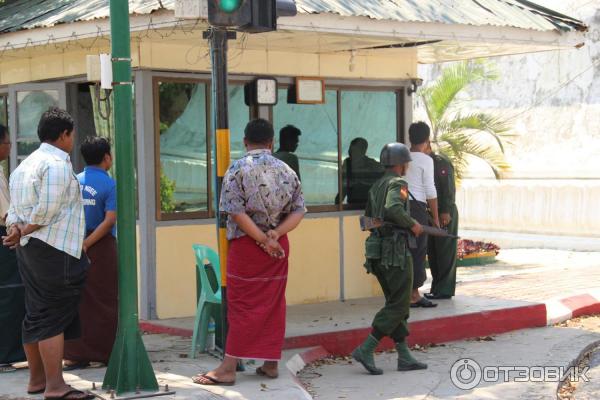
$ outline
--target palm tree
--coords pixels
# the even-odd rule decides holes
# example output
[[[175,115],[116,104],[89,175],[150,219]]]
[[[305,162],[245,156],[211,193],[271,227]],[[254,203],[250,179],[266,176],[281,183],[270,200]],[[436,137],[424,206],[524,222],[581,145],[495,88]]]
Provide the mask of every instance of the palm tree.
[[[466,171],[470,155],[483,160],[489,165],[497,179],[501,179],[503,173],[511,167],[506,160],[504,142],[511,136],[509,132],[510,126],[507,120],[482,112],[473,112],[467,113],[461,112],[461,103],[457,97],[460,93],[474,83],[496,80],[498,76],[495,70],[488,64],[482,61],[464,61],[452,65],[443,69],[440,76],[430,85],[421,90],[420,94],[431,125],[433,136],[433,142],[442,154],[446,155],[453,163],[457,180],[460,180]]]

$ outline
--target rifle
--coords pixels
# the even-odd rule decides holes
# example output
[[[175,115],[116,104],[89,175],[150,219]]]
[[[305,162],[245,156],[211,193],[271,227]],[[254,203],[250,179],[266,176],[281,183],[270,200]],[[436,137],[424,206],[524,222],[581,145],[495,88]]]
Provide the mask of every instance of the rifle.
[[[395,224],[389,222],[385,222],[383,219],[364,216],[360,216],[360,225],[362,231],[368,231],[386,226],[390,226],[399,229],[404,229]],[[454,235],[450,235],[447,231],[439,228],[426,225],[422,225],[423,232],[431,236],[451,238],[458,239],[459,237]]]

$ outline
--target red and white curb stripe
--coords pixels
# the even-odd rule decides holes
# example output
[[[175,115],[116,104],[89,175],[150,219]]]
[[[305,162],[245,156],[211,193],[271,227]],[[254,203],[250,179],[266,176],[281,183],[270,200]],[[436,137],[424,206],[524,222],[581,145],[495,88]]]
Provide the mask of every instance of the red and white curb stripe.
[[[313,397],[306,390],[301,382],[297,377],[297,374],[309,364],[316,361],[327,357],[331,355],[323,346],[316,346],[295,355],[287,361],[286,366],[288,370],[291,374],[295,382],[302,391],[307,400],[313,400]]]
[[[552,325],[563,322],[572,318],[592,314],[600,313],[600,288],[591,290],[584,294],[576,295],[568,297],[552,299],[545,302],[547,319],[547,325]]]

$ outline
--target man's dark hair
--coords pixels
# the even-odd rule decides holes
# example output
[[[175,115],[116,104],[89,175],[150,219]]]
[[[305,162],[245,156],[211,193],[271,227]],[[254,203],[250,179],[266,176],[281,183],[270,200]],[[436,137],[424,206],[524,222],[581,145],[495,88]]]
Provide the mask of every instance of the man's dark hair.
[[[292,125],[286,125],[280,130],[279,135],[280,148],[284,151],[292,151],[296,148],[298,141],[298,137],[301,136],[301,130],[296,127]]]
[[[273,140],[274,136],[274,131],[273,127],[271,123],[264,119],[259,118],[251,121],[246,125],[244,132],[245,137],[250,143],[255,144],[267,144]]]
[[[414,145],[424,144],[430,137],[430,127],[424,122],[420,121],[410,125],[409,130],[409,135],[410,143]]]
[[[354,154],[366,155],[366,154],[368,147],[368,142],[365,138],[359,137],[353,139],[350,143],[349,150],[348,150],[350,157]]]
[[[110,141],[105,138],[96,136],[92,136],[87,138],[81,145],[80,150],[83,157],[87,165],[96,165],[100,164],[103,160],[106,154],[111,154],[111,148]]]
[[[4,125],[0,124],[0,142],[3,142],[6,138],[8,135],[8,131],[6,127]]]
[[[72,133],[74,126],[74,122],[71,116],[66,111],[56,107],[50,107],[42,116],[38,125],[38,136],[41,142],[53,142],[59,139],[61,133],[67,131],[69,135]]]

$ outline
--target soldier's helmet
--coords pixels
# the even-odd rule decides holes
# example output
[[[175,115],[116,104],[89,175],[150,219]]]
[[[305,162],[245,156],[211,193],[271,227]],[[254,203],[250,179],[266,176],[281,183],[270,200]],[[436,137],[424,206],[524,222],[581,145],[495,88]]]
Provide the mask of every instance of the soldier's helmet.
[[[407,146],[401,143],[393,142],[385,145],[382,150],[380,156],[380,163],[386,167],[389,167],[406,163],[412,161],[410,151]]]

